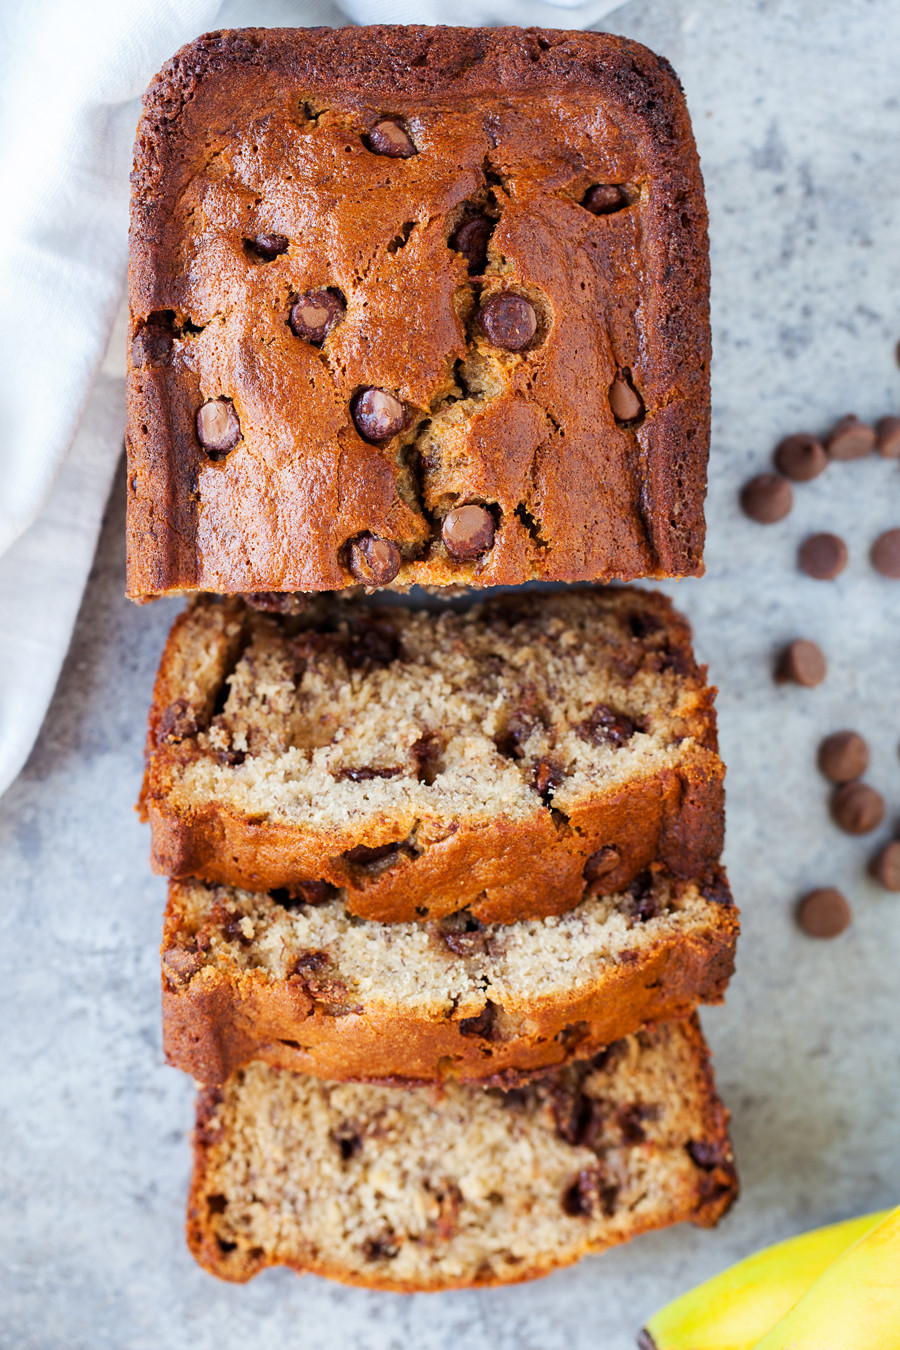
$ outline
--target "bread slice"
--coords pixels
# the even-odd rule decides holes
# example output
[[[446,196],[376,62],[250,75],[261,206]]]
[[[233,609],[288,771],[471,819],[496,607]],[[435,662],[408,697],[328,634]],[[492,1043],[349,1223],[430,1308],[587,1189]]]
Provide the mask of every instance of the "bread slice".
[[[387,923],[439,917],[465,907],[482,922],[505,922],[562,912],[581,901],[586,879],[600,892],[615,893],[656,860],[677,876],[700,876],[719,857],[723,838],[723,766],[717,753],[713,692],[692,656],[689,626],[662,595],[629,588],[587,588],[565,593],[519,592],[470,608],[410,609],[319,599],[298,614],[265,614],[235,598],[199,597],[177,620],[164,651],[151,714],[143,808],[152,825],[154,867],[169,875],[318,899],[337,892],[350,913]]]
[[[508,1283],[534,1278],[647,1231],[685,1220],[713,1226],[736,1198],[737,1186],[725,1110],[716,1094],[706,1046],[696,1019],[661,1025],[617,1042],[596,1056],[504,1090],[455,1084],[415,1089],[329,1082],[252,1063],[199,1098],[188,1224],[189,1247],[203,1267],[221,1278],[244,1282],[266,1266],[285,1265],[366,1287],[412,1292]]]
[[[430,1081],[454,1076],[467,1080],[485,1079],[509,1070],[535,1071],[587,1054],[650,1022],[688,1015],[699,1002],[719,1001],[733,969],[738,920],[723,873],[699,884],[647,873],[616,897],[589,895],[567,914],[505,925],[482,925],[464,910],[441,922],[385,925],[353,917],[336,898],[317,905],[190,882],[172,883],[162,951],[164,1039],[168,1060],[203,1082],[222,1082],[235,1067],[254,1059],[331,1079]]]

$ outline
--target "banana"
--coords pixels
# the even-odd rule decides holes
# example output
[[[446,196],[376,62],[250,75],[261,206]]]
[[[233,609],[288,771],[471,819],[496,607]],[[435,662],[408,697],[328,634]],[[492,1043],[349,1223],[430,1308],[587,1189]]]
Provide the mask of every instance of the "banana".
[[[900,1210],[899,1206],[878,1225],[871,1229],[829,1266],[796,1305],[758,1343],[754,1350],[859,1350],[896,1350],[900,1344]]]
[[[749,1257],[673,1301],[651,1318],[638,1341],[642,1350],[750,1350],[783,1317],[841,1254],[891,1212],[883,1211],[811,1231],[765,1249]],[[818,1350],[832,1350],[831,1341],[822,1341]]]

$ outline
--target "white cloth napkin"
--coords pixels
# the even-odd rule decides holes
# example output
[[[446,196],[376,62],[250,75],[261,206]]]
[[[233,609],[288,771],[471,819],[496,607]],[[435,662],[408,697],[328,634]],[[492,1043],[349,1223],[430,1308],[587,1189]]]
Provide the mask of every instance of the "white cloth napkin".
[[[70,639],[124,434],[124,390],[117,350],[100,373],[125,283],[130,162],[141,93],[157,68],[185,42],[214,27],[389,22],[590,27],[622,0],[523,0],[457,0],[450,18],[440,0],[346,0],[340,9],[330,0],[117,0],[72,5],[71,0],[34,0],[0,7],[0,186],[4,208],[0,218],[0,463],[0,794],[10,785],[28,756],[49,703]]]

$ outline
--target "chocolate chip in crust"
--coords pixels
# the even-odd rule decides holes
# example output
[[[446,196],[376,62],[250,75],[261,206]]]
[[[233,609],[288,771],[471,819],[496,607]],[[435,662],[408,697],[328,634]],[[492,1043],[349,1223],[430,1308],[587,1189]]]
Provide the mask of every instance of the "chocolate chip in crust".
[[[525,297],[510,291],[504,291],[490,297],[482,306],[479,312],[480,324],[489,341],[496,347],[515,352],[523,351],[530,345],[537,331],[537,316],[533,305]]]
[[[876,426],[876,447],[878,452],[882,457],[891,458],[900,458],[900,417],[894,416],[888,416],[879,420]]]
[[[799,926],[810,936],[821,938],[833,938],[845,931],[851,920],[850,906],[841,892],[834,888],[819,888],[808,893],[801,900],[798,906],[796,915]]]
[[[616,422],[621,425],[634,423],[643,416],[645,410],[643,401],[639,393],[634,388],[629,371],[619,371],[614,379],[609,391],[609,404]]]
[[[818,753],[818,764],[821,771],[829,780],[838,785],[850,782],[862,776],[868,767],[869,759],[869,749],[863,737],[851,730],[843,730],[832,734],[825,738],[820,745]]]
[[[159,311],[149,315],[146,321],[138,327],[131,344],[131,361],[134,368],[142,368],[146,363],[152,366],[164,362],[172,350],[175,336],[175,318],[174,311]]]
[[[367,147],[377,154],[393,158],[408,158],[417,154],[417,149],[405,127],[399,120],[392,118],[383,118],[374,125],[366,139]]]
[[[832,799],[831,808],[834,821],[841,829],[850,834],[859,835],[869,833],[880,825],[884,817],[885,805],[883,797],[873,787],[861,782],[855,781],[839,786]]]
[[[482,275],[487,261],[487,245],[494,226],[494,221],[484,215],[477,215],[464,220],[450,237],[449,246],[466,258],[470,275]]]
[[[241,439],[241,427],[232,401],[224,396],[206,401],[201,406],[196,413],[196,429],[199,442],[211,457],[227,455]]]
[[[351,541],[348,552],[348,566],[351,573],[358,582],[370,588],[384,586],[390,583],[398,574],[403,558],[397,545],[392,541],[379,538],[369,533],[365,533]]]
[[[596,184],[588,189],[581,201],[581,205],[594,215],[604,215],[612,213],[629,205],[629,198],[625,188],[621,185],[615,184]]]
[[[833,579],[843,571],[848,559],[847,546],[839,536],[827,532],[823,532],[808,537],[799,548],[798,560],[801,570],[813,579],[826,580]]]
[[[797,433],[787,437],[777,446],[774,457],[777,468],[788,478],[800,482],[811,481],[827,468],[828,457],[820,440],[809,433]]]
[[[780,682],[790,681],[805,687],[815,687],[825,679],[827,672],[827,664],[824,654],[816,643],[806,639],[796,639],[781,653],[776,672],[776,679]]]
[[[475,504],[467,504],[451,509],[444,519],[441,532],[442,541],[453,559],[457,561],[467,561],[477,558],[492,548],[494,542],[495,528],[493,517],[486,507]]]
[[[872,548],[871,555],[872,564],[881,575],[890,579],[900,579],[900,529],[895,528],[882,533],[876,540]]]
[[[826,445],[829,457],[834,460],[847,461],[868,456],[875,449],[876,437],[874,428],[861,422],[853,415],[848,415],[838,421],[827,438]]]
[[[385,390],[371,388],[362,391],[352,400],[351,413],[358,432],[366,440],[372,443],[380,443],[388,440],[403,430],[407,421],[406,409],[400,399],[395,395]]]
[[[343,317],[346,307],[343,295],[335,287],[307,292],[297,297],[290,310],[289,325],[295,336],[305,339],[316,345],[320,345],[337,322]]]
[[[249,256],[263,262],[270,262],[287,251],[289,244],[288,238],[282,234],[270,233],[251,239],[244,240],[244,249]]]
[[[603,846],[588,857],[585,862],[583,870],[583,876],[586,882],[591,883],[611,873],[619,864],[621,860],[618,850],[613,846]]]
[[[887,890],[893,892],[900,892],[900,840],[892,840],[881,849],[872,861],[869,869],[872,876]]]
[[[793,492],[788,480],[779,474],[763,473],[749,480],[742,489],[740,495],[740,505],[745,514],[757,523],[764,524],[776,523],[788,515],[793,505]]]

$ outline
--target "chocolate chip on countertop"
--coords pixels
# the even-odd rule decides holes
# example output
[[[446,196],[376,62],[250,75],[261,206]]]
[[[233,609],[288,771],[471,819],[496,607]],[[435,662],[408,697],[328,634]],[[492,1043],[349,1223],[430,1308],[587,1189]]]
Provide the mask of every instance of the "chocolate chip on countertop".
[[[837,421],[826,441],[826,446],[829,457],[834,460],[846,461],[864,457],[870,454],[875,448],[875,432],[873,427],[861,422],[853,415],[849,415]]]
[[[864,774],[869,764],[869,748],[863,737],[851,730],[842,730],[829,735],[820,744],[818,754],[818,764],[821,771],[830,781],[840,785],[851,782]]]
[[[285,236],[276,232],[259,236],[253,239],[248,239],[244,241],[245,250],[252,256],[258,257],[262,262],[269,262],[286,252],[289,246],[289,239]]]
[[[809,433],[797,433],[784,438],[776,448],[774,457],[777,468],[788,478],[800,482],[810,481],[817,476],[827,467],[828,457],[820,440]]]
[[[801,570],[814,579],[827,580],[833,579],[843,571],[848,559],[847,546],[840,537],[828,532],[824,532],[807,537],[801,546],[798,556],[798,560]]]
[[[880,793],[866,783],[855,781],[846,783],[837,789],[832,799],[831,808],[833,818],[838,827],[851,835],[860,835],[868,833],[877,828],[884,818],[885,808],[884,800]]]
[[[350,572],[357,581],[369,587],[377,587],[387,585],[398,575],[402,560],[400,550],[394,541],[378,538],[368,532],[359,536],[350,543],[348,554],[348,564]]]
[[[879,420],[876,426],[876,445],[878,453],[883,457],[892,458],[900,458],[900,417],[894,416],[888,416]]]
[[[833,938],[845,931],[851,920],[851,913],[849,905],[843,894],[835,888],[820,888],[810,892],[801,899],[797,909],[797,923],[810,936],[821,938]]]
[[[322,343],[330,331],[345,312],[345,302],[340,292],[331,288],[307,292],[299,296],[290,309],[289,324],[294,334],[317,345]]]
[[[415,155],[417,150],[404,125],[398,120],[391,118],[384,118],[375,124],[368,135],[366,143],[374,153],[394,158],[407,158]]]
[[[623,185],[613,184],[597,184],[588,189],[581,201],[581,205],[594,215],[605,215],[619,210],[628,205],[628,195]]]
[[[537,330],[537,316],[533,305],[525,297],[510,291],[504,291],[490,297],[482,306],[479,312],[480,324],[489,341],[500,349],[518,352],[525,350],[531,343]]]
[[[872,876],[887,890],[893,892],[900,892],[900,840],[892,840],[881,849],[872,861],[869,869]]]
[[[355,397],[351,405],[351,411],[354,422],[360,435],[369,442],[376,443],[388,440],[399,433],[405,427],[407,419],[405,406],[397,396],[385,390],[371,388],[363,391]]]
[[[871,552],[871,559],[874,567],[882,575],[891,579],[900,579],[900,529],[894,528],[883,533],[876,539]]]
[[[758,523],[765,524],[774,523],[786,517],[790,511],[793,503],[793,492],[788,480],[779,474],[771,473],[763,473],[749,480],[742,489],[740,495],[740,504],[745,514]]]
[[[826,658],[817,644],[807,639],[796,639],[790,643],[780,656],[776,672],[776,679],[781,682],[791,681],[805,687],[815,687],[825,679],[827,672]]]
[[[487,260],[487,245],[494,226],[494,221],[484,215],[477,215],[464,220],[449,238],[449,246],[466,258],[470,275],[483,275]]]
[[[241,438],[240,424],[232,401],[224,396],[204,402],[198,410],[196,417],[196,429],[199,442],[210,455],[224,455],[234,448]]]
[[[493,517],[485,507],[473,503],[451,509],[444,519],[441,532],[443,543],[452,557],[458,561],[467,561],[482,555],[493,546],[495,529]]]
[[[636,421],[644,414],[644,404],[640,395],[634,388],[629,371],[619,371],[613,381],[609,391],[610,408],[617,423],[628,424]]]

